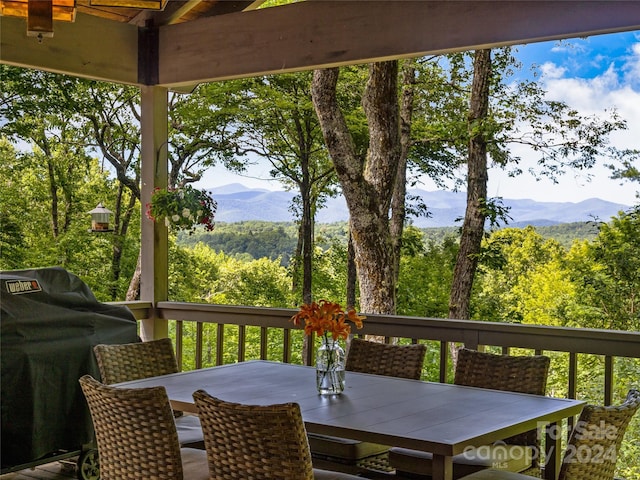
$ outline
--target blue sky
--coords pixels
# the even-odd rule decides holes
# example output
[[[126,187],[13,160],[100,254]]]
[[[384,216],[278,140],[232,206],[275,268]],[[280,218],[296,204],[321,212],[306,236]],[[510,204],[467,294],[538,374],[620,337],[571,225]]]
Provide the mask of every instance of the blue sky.
[[[587,115],[595,115],[615,108],[628,125],[628,130],[614,133],[611,137],[611,145],[621,148],[640,149],[640,31],[594,36],[582,39],[571,39],[566,41],[531,44],[518,47],[518,56],[525,65],[537,64],[542,72],[541,81],[550,99],[563,101]],[[507,198],[532,198],[536,200],[565,201],[578,201],[594,197],[628,205],[637,203],[636,193],[640,188],[639,184],[623,183],[609,179],[609,171],[601,166],[590,171],[592,178],[588,178],[584,172],[567,172],[556,186],[549,180],[537,181],[527,174],[514,179],[507,178],[502,172],[492,171],[490,175],[489,195]]]
[[[611,135],[611,145],[621,148],[640,149],[640,31],[601,35],[559,42],[555,41],[518,46],[517,57],[523,62],[523,75],[527,75],[531,65],[536,64],[542,73],[541,81],[550,99],[564,101],[585,115],[595,115],[614,108],[628,123],[628,130]],[[594,197],[626,205],[637,204],[636,193],[640,188],[640,184],[610,180],[608,170],[601,166],[590,171],[591,179],[583,172],[567,172],[556,185],[549,180],[537,181],[530,175],[526,173],[514,179],[500,171],[491,169],[489,179],[489,195],[512,199],[519,198],[529,198],[539,201],[577,202]],[[231,183],[241,183],[248,187],[278,190],[283,189],[276,181],[269,180],[268,167],[259,165],[252,169],[249,176],[241,177],[227,173],[221,167],[212,169],[198,185],[205,188],[213,188]],[[526,151],[518,152],[523,159],[523,170],[536,163]],[[435,186],[426,180],[421,187],[427,190],[436,190]]]
[[[571,76],[578,76],[585,79],[597,77],[612,64],[619,70],[623,69],[628,60],[633,54],[629,47],[640,41],[640,32],[627,32],[625,33],[599,35],[581,39],[570,39],[565,41],[534,43],[518,47],[518,56],[524,64],[536,64],[541,65],[548,62],[564,66]]]

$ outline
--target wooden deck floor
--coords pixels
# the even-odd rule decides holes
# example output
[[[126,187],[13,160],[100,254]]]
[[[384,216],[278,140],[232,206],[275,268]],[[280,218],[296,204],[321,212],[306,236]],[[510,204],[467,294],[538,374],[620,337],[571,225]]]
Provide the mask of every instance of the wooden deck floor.
[[[0,476],[0,480],[67,480],[77,478],[75,463],[61,462],[52,462],[54,463],[44,464],[31,469],[22,470],[17,472],[8,473]]]

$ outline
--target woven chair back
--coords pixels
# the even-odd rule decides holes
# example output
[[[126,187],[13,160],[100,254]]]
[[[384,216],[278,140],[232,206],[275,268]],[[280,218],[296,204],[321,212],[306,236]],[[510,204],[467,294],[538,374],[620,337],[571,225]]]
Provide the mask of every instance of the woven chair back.
[[[353,338],[350,343],[346,361],[346,370],[356,372],[382,375],[413,379],[420,379],[427,347],[423,344],[414,344],[404,345],[379,343],[357,338]]]
[[[197,390],[193,395],[199,414],[203,430],[211,478],[223,480],[245,480],[251,478],[266,480],[313,480],[312,462],[305,429],[299,406],[295,403],[279,404],[267,406],[258,406],[226,402],[211,396],[203,390]]]
[[[121,389],[102,384],[89,375],[84,375],[79,381],[89,407],[95,430],[99,456],[101,480],[131,480],[136,479],[179,480],[183,479],[183,471],[180,448],[172,411],[164,387],[157,387],[133,389]]]
[[[103,383],[112,384],[179,372],[171,338],[164,338],[150,341],[115,345],[95,345],[94,350]]]
[[[640,406],[640,392],[632,389],[628,394],[626,400],[622,405],[605,407],[592,405],[585,406],[572,432],[565,454],[559,477],[560,480],[610,480],[614,479],[616,460],[627,426]]]
[[[462,348],[458,352],[458,356],[455,371],[454,383],[459,385],[538,395],[545,395],[550,361],[549,357],[543,355],[525,356],[517,356],[499,355]],[[513,445],[523,445],[539,447],[538,431],[534,430],[505,439],[505,443]]]

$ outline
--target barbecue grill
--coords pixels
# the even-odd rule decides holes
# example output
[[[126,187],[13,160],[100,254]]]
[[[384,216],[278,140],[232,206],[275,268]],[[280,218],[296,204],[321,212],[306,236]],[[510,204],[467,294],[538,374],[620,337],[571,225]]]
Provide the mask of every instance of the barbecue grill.
[[[0,272],[0,346],[1,368],[0,398],[1,408],[1,474],[77,456],[78,477],[82,480],[97,480],[99,476],[98,460],[91,417],[77,379],[86,374],[101,378],[92,348],[98,344],[128,343],[138,341],[136,320],[128,308],[99,302],[86,284],[75,275],[59,267]]]

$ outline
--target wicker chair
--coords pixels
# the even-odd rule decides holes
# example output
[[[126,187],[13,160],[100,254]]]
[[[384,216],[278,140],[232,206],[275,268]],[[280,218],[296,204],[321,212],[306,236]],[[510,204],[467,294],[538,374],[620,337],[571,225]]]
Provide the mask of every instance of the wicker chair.
[[[103,384],[112,384],[175,373],[179,371],[171,339],[165,338],[151,341],[114,345],[95,345],[94,350]],[[194,415],[184,415],[180,412],[175,412],[175,420],[180,444],[185,447],[205,449],[202,431],[198,417]]]
[[[621,444],[628,425],[631,419],[640,406],[640,392],[636,390],[630,390],[623,405],[606,407],[590,405],[585,406],[573,430],[564,456],[559,475],[559,480],[613,480],[616,466],[616,456]],[[465,477],[464,480],[530,480],[535,477],[509,472],[490,470],[484,470]]]
[[[265,406],[231,403],[213,397],[203,390],[198,390],[192,395],[199,412],[204,433],[210,476],[218,480],[244,480],[249,479],[274,480],[354,480],[358,478],[344,473],[324,471],[313,468],[304,425],[299,405],[295,403],[278,404]]]
[[[364,340],[356,337],[351,340],[346,360],[346,370],[355,372],[391,376],[412,379],[420,379],[426,352],[426,345],[422,344],[401,345],[395,344],[386,344]],[[318,467],[336,470],[351,473],[360,473],[371,470],[390,471],[387,457],[390,446],[374,443],[310,433],[308,437],[314,465]]]
[[[455,370],[454,383],[459,385],[540,395],[545,395],[550,359],[544,355],[526,356],[515,356],[497,355],[463,348],[458,351],[458,357]],[[453,457],[453,477],[459,478],[479,470],[490,468],[499,465],[502,470],[520,472],[536,467],[534,454],[539,447],[537,430],[529,432],[505,439],[503,443],[464,453]],[[410,478],[429,478],[432,466],[432,455],[427,452],[421,452],[395,447],[389,451],[389,464],[401,475]]]
[[[346,370],[356,372],[389,376],[411,379],[420,379],[422,373],[424,360],[426,353],[426,345],[422,344],[399,345],[395,344],[386,344],[364,340],[356,337],[351,340],[346,361]]]
[[[104,385],[89,375],[84,375],[79,381],[87,401],[95,429],[100,465],[100,480],[141,480],[145,479],[170,480],[209,480],[209,475],[206,454],[203,450],[180,447],[175,426],[172,410],[164,387],[155,387],[139,389],[126,389]]]

